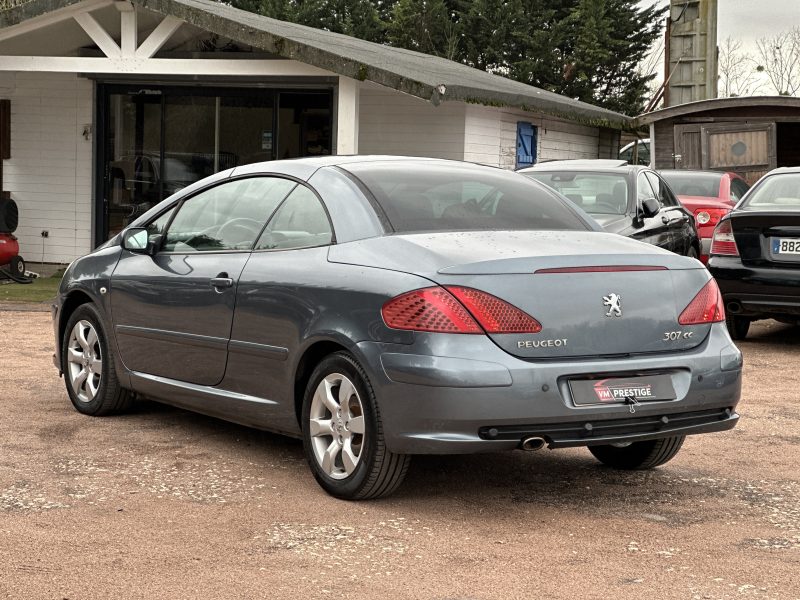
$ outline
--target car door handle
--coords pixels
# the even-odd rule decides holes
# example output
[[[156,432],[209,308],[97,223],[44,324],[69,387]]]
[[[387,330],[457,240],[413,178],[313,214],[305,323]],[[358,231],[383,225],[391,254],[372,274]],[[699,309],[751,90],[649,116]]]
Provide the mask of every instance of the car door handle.
[[[678,223],[685,223],[689,221],[689,218],[684,215],[684,216],[673,218],[672,219],[662,215],[662,223],[666,224],[666,225]]]
[[[234,282],[232,278],[225,276],[219,276],[211,279],[210,282],[212,287],[219,289],[232,287]]]

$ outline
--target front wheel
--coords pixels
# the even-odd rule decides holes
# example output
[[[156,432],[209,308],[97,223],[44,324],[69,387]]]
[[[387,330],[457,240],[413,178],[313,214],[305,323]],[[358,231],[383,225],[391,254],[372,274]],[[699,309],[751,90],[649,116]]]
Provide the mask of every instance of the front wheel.
[[[74,407],[81,413],[96,416],[118,413],[127,409],[132,401],[131,392],[121,387],[115,371],[114,360],[110,353],[107,338],[102,319],[97,309],[91,304],[84,304],[77,308],[68,320],[62,341],[61,360],[67,391]]]
[[[608,466],[616,469],[631,470],[645,470],[654,468],[664,464],[673,458],[677,454],[685,439],[685,435],[648,441],[634,442],[627,445],[605,445],[589,446],[589,450],[599,461]]]
[[[342,351],[326,357],[314,370],[305,393],[302,412],[303,441],[306,457],[315,478],[322,488],[335,497],[351,500],[371,499],[386,496],[395,491],[405,477],[410,460],[409,456],[390,452],[385,446],[381,420],[376,398],[365,372],[352,356]]]

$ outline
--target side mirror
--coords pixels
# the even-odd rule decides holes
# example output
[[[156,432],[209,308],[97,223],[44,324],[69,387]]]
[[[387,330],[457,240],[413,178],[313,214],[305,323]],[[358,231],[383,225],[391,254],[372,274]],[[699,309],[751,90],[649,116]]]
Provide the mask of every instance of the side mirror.
[[[642,201],[642,211],[645,218],[651,218],[657,215],[661,207],[660,202],[655,198],[651,197]]]
[[[151,239],[146,228],[142,227],[133,227],[124,231],[122,238],[122,244],[123,249],[139,254],[154,255],[157,250],[160,236],[155,236]]]

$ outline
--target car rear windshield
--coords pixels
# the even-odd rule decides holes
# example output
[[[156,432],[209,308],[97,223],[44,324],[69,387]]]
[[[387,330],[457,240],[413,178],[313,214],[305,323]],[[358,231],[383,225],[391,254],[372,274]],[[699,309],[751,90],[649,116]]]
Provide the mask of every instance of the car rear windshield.
[[[740,208],[747,210],[761,210],[794,211],[800,210],[800,173],[775,174],[768,177],[751,191],[746,201]]]
[[[346,165],[346,169],[362,182],[380,205],[395,232],[402,233],[432,231],[496,230],[590,230],[591,226],[565,202],[539,185],[515,173],[478,166],[407,162],[377,162]]]
[[[722,177],[722,173],[682,173],[665,171],[660,173],[665,180],[676,195],[702,197],[719,198],[720,184]]]
[[[535,179],[554,189],[588,213],[598,215],[621,215],[626,214],[628,206],[628,187],[626,175],[617,173],[606,173],[571,171],[527,171],[523,174]]]

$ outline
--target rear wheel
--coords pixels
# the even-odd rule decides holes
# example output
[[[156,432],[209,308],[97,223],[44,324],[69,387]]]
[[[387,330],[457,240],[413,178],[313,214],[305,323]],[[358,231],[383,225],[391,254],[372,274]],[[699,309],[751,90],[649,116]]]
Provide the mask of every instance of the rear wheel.
[[[121,412],[129,408],[132,401],[132,392],[121,387],[115,371],[114,360],[110,353],[107,338],[99,312],[92,304],[84,304],[77,308],[68,321],[62,342],[61,361],[67,390],[74,407],[81,413],[98,416]]]
[[[751,322],[751,320],[747,318],[734,315],[727,313],[726,316],[726,325],[731,338],[735,340],[742,340],[746,338]]]
[[[348,353],[340,352],[326,357],[313,372],[306,390],[303,404],[302,419],[304,450],[314,477],[323,489],[335,497],[353,500],[377,498],[388,495],[397,489],[404,478],[410,461],[410,456],[393,453],[386,449],[380,415],[376,399],[366,374],[358,363]]]
[[[685,435],[654,440],[638,442],[634,442],[629,445],[623,446],[605,445],[589,446],[589,450],[599,461],[608,466],[616,469],[633,470],[645,470],[654,468],[664,464],[670,460],[677,454],[685,439]]]

